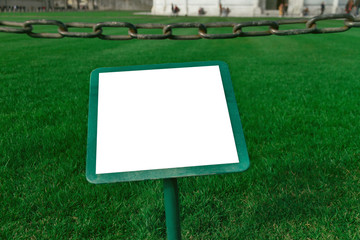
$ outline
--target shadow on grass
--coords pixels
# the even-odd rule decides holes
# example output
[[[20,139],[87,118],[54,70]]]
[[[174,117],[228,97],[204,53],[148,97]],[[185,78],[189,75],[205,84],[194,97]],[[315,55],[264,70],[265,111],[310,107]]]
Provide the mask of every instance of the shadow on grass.
[[[246,236],[257,238],[261,237],[268,238],[286,236],[290,238],[308,238],[327,237],[334,238],[342,236],[341,238],[347,238],[352,237],[357,230],[356,224],[360,223],[354,208],[359,209],[359,204],[351,200],[352,199],[349,195],[357,192],[359,188],[357,184],[351,185],[346,185],[353,176],[349,175],[349,171],[343,164],[339,163],[324,162],[324,168],[309,160],[283,164],[278,167],[279,171],[269,176],[263,185],[263,188],[257,191],[258,196],[255,206],[254,211],[245,211],[251,215],[244,227],[248,229]],[[257,233],[261,232],[260,237]],[[357,223],[353,224],[355,220]]]

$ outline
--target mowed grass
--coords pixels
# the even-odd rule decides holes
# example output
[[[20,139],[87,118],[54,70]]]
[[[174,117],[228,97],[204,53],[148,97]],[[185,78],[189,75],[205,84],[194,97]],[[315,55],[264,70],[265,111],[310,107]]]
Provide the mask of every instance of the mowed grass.
[[[360,239],[360,104],[359,55],[360,29],[352,29],[344,33],[281,37],[277,36],[223,40],[178,41],[162,40],[105,41],[97,39],[36,39],[23,35],[0,33],[0,239],[166,239],[165,218],[161,180],[97,185],[87,183],[85,175],[89,80],[91,71],[96,68],[151,64],[219,60],[229,65],[252,166],[245,173],[184,178],[179,179],[182,233],[183,239]],[[131,13],[110,12],[72,13],[2,14],[0,20],[21,21],[37,18],[57,19],[66,22],[91,22],[114,21],[167,23],[178,22],[247,21],[251,19],[229,18],[186,18],[180,17],[136,16]],[[326,21],[323,26],[341,26],[343,21]],[[36,31],[56,31],[55,27],[35,27]],[[107,33],[118,34],[122,31],[106,28]],[[189,35],[197,31],[189,29]]]

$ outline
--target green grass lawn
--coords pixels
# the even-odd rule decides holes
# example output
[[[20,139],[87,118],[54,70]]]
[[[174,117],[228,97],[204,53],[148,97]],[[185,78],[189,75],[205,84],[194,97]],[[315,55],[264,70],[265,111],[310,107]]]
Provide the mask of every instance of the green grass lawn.
[[[184,239],[360,239],[360,48],[360,29],[352,29],[344,33],[291,36],[188,41],[155,40],[105,41],[98,39],[80,39],[66,38],[58,40],[30,38],[26,35],[0,33],[0,239],[164,239],[166,235],[162,180],[98,185],[89,184],[85,177],[89,80],[91,71],[99,67],[112,67],[163,63],[220,60],[229,65],[252,167],[244,173],[186,178],[179,179],[181,209],[182,235]],[[127,21],[133,23],[167,23],[189,21],[203,22],[224,21],[249,21],[249,19],[180,17],[136,16],[129,12],[72,13],[2,14],[0,20],[21,21],[37,18],[55,19],[67,22]],[[36,31],[44,30],[56,31],[55,27],[37,27]],[[342,22],[328,21],[323,25],[340,26]],[[106,29],[109,33],[116,30]]]

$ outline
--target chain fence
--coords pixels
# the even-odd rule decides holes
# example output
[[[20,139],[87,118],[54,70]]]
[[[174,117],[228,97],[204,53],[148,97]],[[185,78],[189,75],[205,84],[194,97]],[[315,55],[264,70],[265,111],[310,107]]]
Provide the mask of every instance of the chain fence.
[[[277,21],[267,20],[244,22],[222,22],[202,23],[190,22],[184,23],[162,24],[156,23],[134,24],[126,22],[111,22],[89,23],[74,22],[64,23],[60,21],[43,19],[39,20],[29,20],[24,22],[4,21],[0,21],[0,32],[10,33],[25,34],[34,38],[62,38],[66,37],[81,38],[99,38],[105,40],[122,40],[143,39],[160,40],[164,39],[181,40],[214,39],[225,39],[241,37],[250,37],[276,35],[280,36],[284,36],[306,34],[335,33],[346,31],[354,27],[360,28],[360,18],[356,18],[351,14],[328,14],[318,16],[308,19],[282,19]],[[319,28],[317,23],[326,20],[344,20],[343,26],[337,27],[333,27]],[[103,34],[105,27],[116,28],[123,28],[128,29],[128,35],[107,35]],[[41,32],[33,32],[34,25],[44,25],[57,26],[57,33]],[[198,33],[194,35],[177,35],[173,34],[173,30],[177,28],[190,28],[197,29]],[[232,32],[224,33],[211,34],[207,32],[211,28],[232,28]],[[142,34],[140,29],[161,29],[163,34]],[[293,24],[303,24],[305,28],[280,30],[280,27],[295,25]],[[90,28],[93,32],[73,32],[68,30],[71,28]],[[244,29],[250,27],[263,27],[265,26],[270,27],[266,30],[252,31],[245,31]]]

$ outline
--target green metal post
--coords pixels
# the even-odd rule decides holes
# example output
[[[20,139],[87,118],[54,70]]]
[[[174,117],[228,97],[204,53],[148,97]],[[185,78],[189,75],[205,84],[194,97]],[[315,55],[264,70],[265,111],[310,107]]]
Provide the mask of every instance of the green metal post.
[[[164,179],[164,200],[166,220],[167,234],[167,236],[168,240],[180,240],[181,238],[180,222],[179,203],[179,198],[177,180],[176,178],[170,178],[168,179]]]

